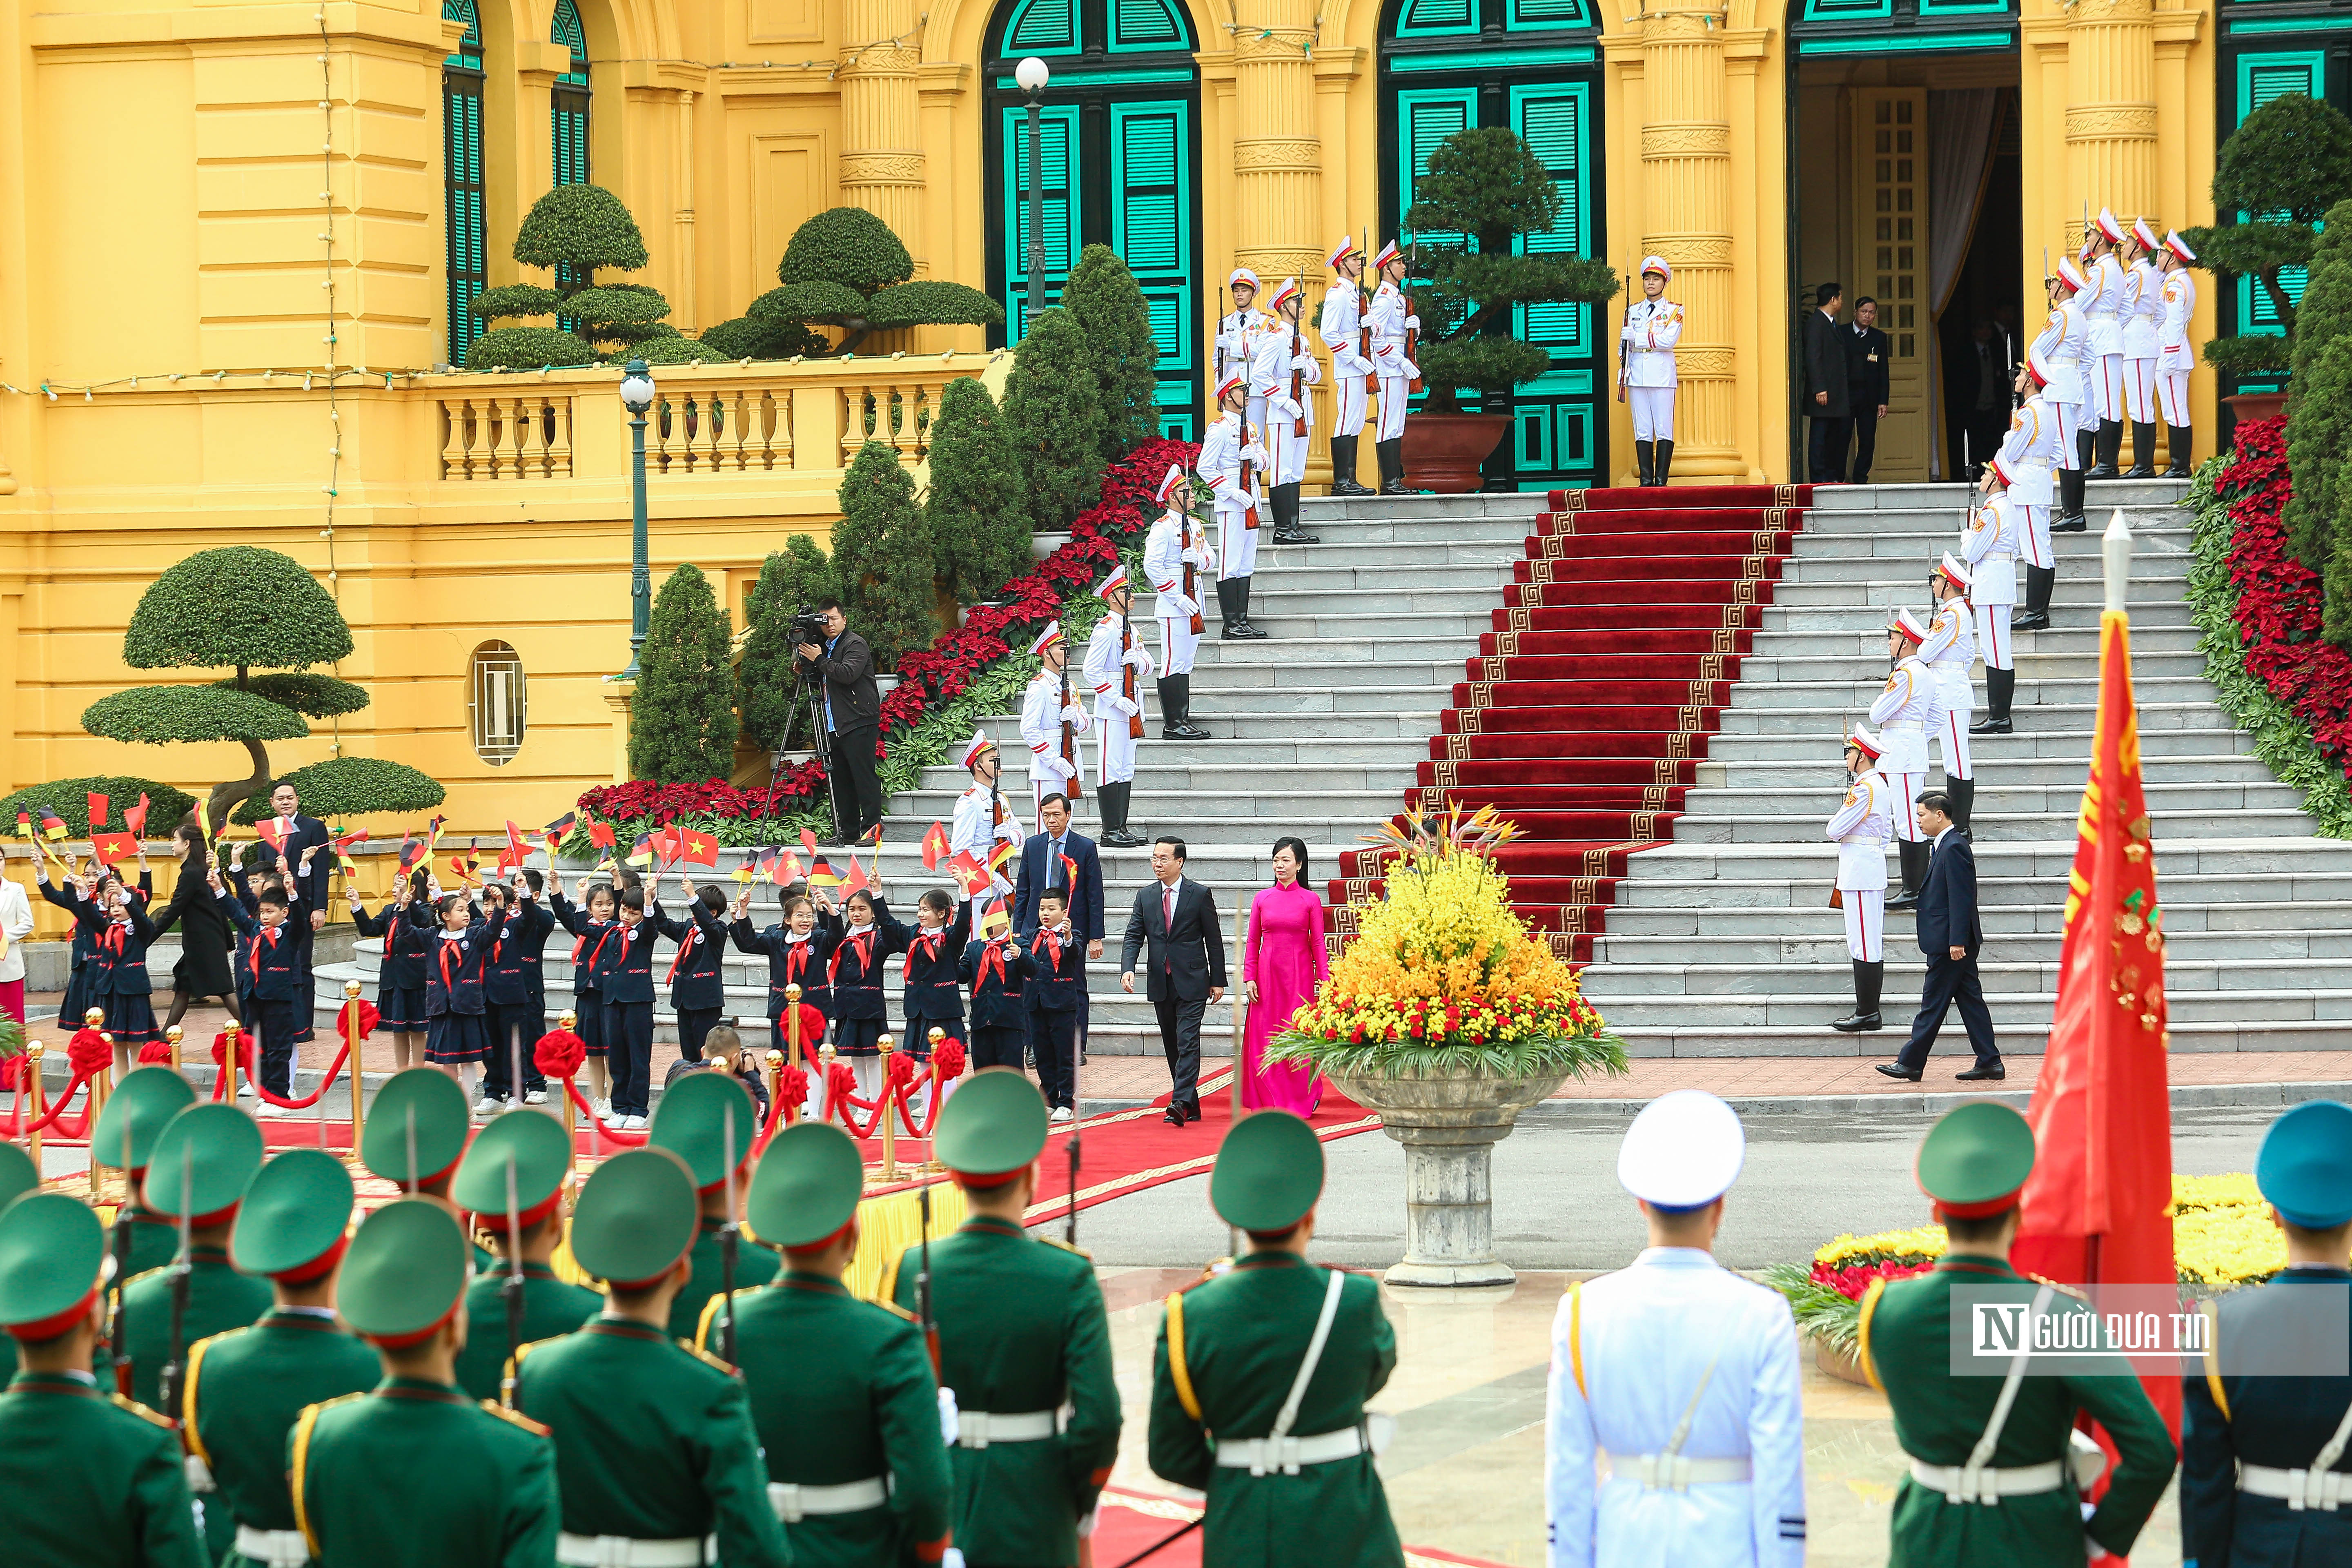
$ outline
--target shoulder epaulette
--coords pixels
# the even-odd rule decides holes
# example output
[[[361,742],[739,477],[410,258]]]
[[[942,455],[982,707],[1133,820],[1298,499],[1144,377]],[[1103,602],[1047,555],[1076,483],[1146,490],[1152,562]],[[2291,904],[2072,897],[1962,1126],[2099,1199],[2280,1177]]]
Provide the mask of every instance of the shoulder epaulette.
[[[1069,1242],[1048,1236],[1041,1236],[1034,1238],[1049,1246],[1058,1248],[1091,1261],[1091,1254],[1086,1249],[1077,1247]]]
[[[687,1339],[678,1339],[672,1342],[684,1352],[724,1373],[731,1375],[735,1369],[721,1358],[703,1349]]]
[[[897,1318],[911,1324],[919,1321],[915,1314],[887,1300],[878,1300],[869,1304],[879,1308]]]
[[[126,1289],[149,1278],[167,1273],[172,1266],[167,1264],[142,1271],[123,1282],[122,1289]]]
[[[488,1414],[542,1437],[551,1436],[551,1428],[514,1410],[509,1409],[496,1401],[487,1399],[478,1402],[479,1408]]]
[[[168,1418],[147,1405],[119,1393],[110,1393],[106,1396],[113,1405],[166,1430],[176,1430],[174,1424]]]

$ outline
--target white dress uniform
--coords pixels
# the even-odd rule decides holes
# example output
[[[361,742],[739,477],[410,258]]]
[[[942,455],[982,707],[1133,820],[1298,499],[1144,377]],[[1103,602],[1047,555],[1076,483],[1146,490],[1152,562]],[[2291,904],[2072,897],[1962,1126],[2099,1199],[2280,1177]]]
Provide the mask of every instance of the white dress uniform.
[[[2055,466],[2070,471],[2080,467],[2076,436],[2078,430],[2096,428],[2096,419],[2088,411],[2094,369],[2090,362],[2090,332],[2078,293],[2063,297],[2053,307],[2045,329],[2030,348],[2048,364],[2053,374],[2042,394],[2058,416],[2058,436],[2063,460]],[[2059,276],[2079,280],[2081,274],[2071,260],[2062,258]]]
[[[1875,963],[1884,962],[1883,929],[1885,891],[1888,882],[1885,851],[1894,833],[1892,785],[1876,767],[1853,777],[1840,806],[1826,824],[1824,836],[1838,846],[1836,886],[1840,892],[1850,957],[1854,963]]]
[[[1363,353],[1362,321],[1363,295],[1358,284],[1343,278],[1336,280],[1325,294],[1318,322],[1318,333],[1332,360],[1334,384],[1332,437],[1352,441],[1360,435],[1366,419],[1373,363]],[[1335,268],[1356,249],[1345,239],[1330,259]]]
[[[1132,619],[1108,612],[1096,623],[1087,646],[1083,670],[1086,682],[1094,692],[1093,717],[1097,722],[1097,784],[1129,783],[1134,778],[1137,742],[1129,719],[1142,714],[1144,684],[1153,677],[1154,662],[1151,654],[1134,633]],[[1136,696],[1131,701],[1123,695],[1122,665],[1136,667]]]
[[[1963,557],[1969,567],[1972,583],[1969,598],[1975,608],[1978,641],[1988,668],[2006,670],[2014,668],[2010,637],[2010,616],[2017,600],[2016,557],[2019,552],[2019,522],[2005,493],[1990,495],[1973,510],[1961,541]]]
[[[2091,363],[2094,368],[2092,413],[2101,428],[2124,418],[2122,314],[2125,302],[2125,271],[2112,249],[2090,261],[2081,301],[2089,328]],[[2097,219],[2100,234],[2112,244],[2120,242],[2124,232],[2109,212],[2103,209]]]
[[[1685,325],[1682,307],[1662,297],[1654,301],[1641,297],[1628,305],[1621,332],[1623,380],[1636,441],[1674,441],[1677,381],[1675,350]],[[1654,257],[1643,264],[1645,272],[1665,265]]]
[[[2013,413],[2011,427],[1995,459],[2004,471],[2010,505],[2019,522],[2019,552],[2030,565],[2046,569],[2054,567],[2054,552],[2050,535],[2050,510],[2053,500],[2053,477],[2065,453],[2059,437],[2062,426],[2057,408],[2048,401],[2045,393],[2035,393]]]
[[[1249,336],[1254,326],[1265,320],[1254,299],[1252,307],[1228,311],[1220,321],[1212,346],[1213,380],[1221,380],[1226,371],[1247,363]],[[1236,268],[1229,274],[1228,288],[1246,283],[1259,296],[1264,289],[1255,272],[1247,268]]]
[[[1166,675],[1190,675],[1201,634],[1193,628],[1202,609],[1199,595],[1203,574],[1214,571],[1217,558],[1196,518],[1171,506],[1156,519],[1147,538],[1142,566],[1156,594],[1155,606]]]
[[[1242,416],[1225,412],[1206,431],[1194,470],[1211,488],[1219,533],[1219,579],[1246,578],[1254,574],[1256,547],[1255,522],[1257,502],[1253,487],[1244,488],[1243,470],[1245,462],[1262,469],[1268,458],[1255,427],[1245,426]]]
[[[1925,837],[1916,822],[1916,805],[1924,787],[1927,763],[1927,737],[1941,728],[1940,688],[1932,671],[1917,655],[1916,643],[1913,652],[1899,659],[1869,710],[1870,722],[1880,729],[1881,752],[1877,768],[1889,790],[1889,808],[1896,837],[1907,842],[1921,842]]]
[[[1549,1568],[1800,1568],[1806,1546],[1798,1342],[1789,1304],[1779,1293],[1722,1268],[1704,1247],[1651,1247],[1622,1269],[1570,1289],[1555,1316],[1546,1416],[1546,1504],[1549,1531]],[[1677,1090],[1647,1105],[1627,1132],[1619,1161],[1620,1183],[1643,1202],[1676,1210],[1702,1206],[1721,1196],[1737,1176],[1745,1149],[1737,1116],[1717,1098],[1699,1090]]]
[[[1419,326],[1418,317],[1408,312],[1405,294],[1384,279],[1373,295],[1367,317],[1371,330],[1374,367],[1379,384],[1380,401],[1375,434],[1376,442],[1402,439],[1412,383],[1419,368],[1404,355],[1406,332]]]
[[[1018,847],[1025,839],[1016,814],[1003,803],[1001,792],[976,784],[957,798],[950,837],[950,856],[967,851],[982,866],[987,865],[994,842],[1007,842]],[[992,891],[999,896],[1013,892],[1013,883],[1000,873],[994,877]]]
[[[2189,375],[2196,363],[2196,350],[2189,338],[2189,325],[2196,310],[2198,289],[2192,275],[2183,267],[2163,273],[2158,356],[2156,365],[2158,405],[2165,424],[2178,431],[2186,431],[2191,423],[2188,399]],[[2180,253],[2187,247],[2176,235],[2168,237],[2167,245]],[[2174,455],[2176,467],[2186,451],[2185,443],[2179,444]]]
[[[1973,709],[1972,669],[1976,657],[1974,624],[1964,588],[1961,595],[1938,604],[1918,656],[1936,679],[1940,717],[1935,731],[1948,781],[1973,778],[1969,740],[1969,723]],[[1943,570],[1956,582],[1966,584],[1967,573],[1947,553]]]
[[[1294,369],[1301,374],[1307,385],[1320,384],[1322,378],[1319,363],[1311,352],[1301,327],[1294,346],[1293,325],[1276,314],[1254,340],[1249,364],[1251,417],[1258,426],[1271,458],[1265,479],[1266,489],[1304,480],[1313,424],[1312,397],[1294,401],[1290,395]],[[1278,303],[1285,289],[1295,290],[1297,285],[1287,282],[1276,291]]]
[[[2158,330],[2162,320],[2162,277],[2151,258],[2159,243],[2143,218],[2135,226],[2134,235],[2145,249],[2126,273],[2120,321],[2125,374],[2124,389],[2126,417],[2136,426],[2154,422],[2156,363],[2160,345]]]
[[[1068,705],[1062,702],[1062,676],[1052,671],[1041,670],[1025,689],[1021,728],[1032,752],[1030,769],[1034,802],[1040,805],[1048,795],[1066,795],[1069,781],[1077,777],[1077,765],[1062,755],[1063,726],[1066,722],[1074,731],[1072,739],[1088,728],[1089,719],[1074,689]]]

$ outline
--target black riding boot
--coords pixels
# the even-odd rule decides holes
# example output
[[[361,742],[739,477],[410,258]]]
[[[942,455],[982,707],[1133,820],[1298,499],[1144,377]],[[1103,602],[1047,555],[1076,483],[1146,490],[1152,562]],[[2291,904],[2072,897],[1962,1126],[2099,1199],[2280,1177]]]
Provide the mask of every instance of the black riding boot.
[[[1330,443],[1334,479],[1330,492],[1333,496],[1367,496],[1376,494],[1376,490],[1362,485],[1356,479],[1359,436],[1339,437],[1334,436]]]
[[[1295,481],[1276,488],[1274,494],[1276,512],[1276,543],[1307,545],[1320,542],[1319,536],[1307,533],[1300,523],[1301,500],[1301,485]]]
[[[1668,485],[1675,442],[1670,439],[1663,439],[1654,443],[1655,454],[1656,486],[1663,488]]]
[[[1988,714],[1970,726],[1970,734],[2005,734],[2012,732],[2011,708],[2015,681],[2015,670],[1987,667]]]
[[[2168,447],[2170,461],[2162,477],[2187,478],[2191,474],[2190,456],[2192,441],[2192,428],[2189,425],[2168,426]]]
[[[2095,439],[2095,463],[2086,472],[2085,479],[2108,479],[2119,477],[2117,466],[2124,427],[2118,419],[2102,422]]]
[[[1856,1003],[1853,1014],[1831,1023],[1832,1029],[1844,1033],[1875,1031],[1883,1026],[1879,1006],[1884,970],[1884,963],[1853,961],[1852,964]]]
[[[1145,841],[1129,828],[1129,814],[1132,787],[1131,781],[1118,781],[1098,786],[1098,803],[1103,819],[1102,845],[1112,847],[1128,848],[1140,847]]]
[[[1237,590],[1242,579],[1220,578],[1217,583],[1217,595],[1222,616],[1220,637],[1240,637],[1247,635],[1237,629],[1240,619],[1239,603]]]
[[[2096,465],[2097,426],[2078,427],[2075,434],[2075,445],[2077,460],[2076,472],[2087,471]]]
[[[1918,901],[1932,846],[1926,842],[1897,839],[1900,871],[1900,887],[1895,895],[1885,901],[1885,907],[1889,910],[1907,910],[1915,908]]]
[[[2156,427],[2155,423],[2135,421],[2132,426],[2134,465],[2123,477],[2129,479],[2157,478],[2155,437]]]
[[[1254,625],[1249,618],[1249,604],[1255,576],[1244,576],[1234,580],[1239,634],[1243,637],[1262,639],[1269,637],[1270,634]]]
[[[1410,488],[1406,481],[1405,466],[1402,452],[1402,437],[1376,443],[1376,450],[1380,455],[1383,481],[1381,493],[1394,496],[1424,494],[1428,492]]]
[[[1653,487],[1654,471],[1654,443],[1636,439],[1634,446],[1639,475],[1638,485],[1641,489]]]
[[[2035,567],[2030,564],[2025,567],[2027,584],[2026,603],[2012,614],[2011,630],[2017,631],[2046,629],[2050,625],[2048,606],[2056,574],[2054,568]]]
[[[1162,720],[1161,739],[1188,741],[1208,739],[1210,734],[1192,721],[1190,714],[1190,673],[1183,673],[1164,678],[1160,683]]]
[[[1972,838],[1971,826],[1972,805],[1976,786],[1975,779],[1951,779],[1947,777],[1945,792],[1949,797],[1952,808],[1949,814],[1956,827]]]
[[[2084,510],[2085,483],[2084,470],[2078,468],[2057,470],[2061,499],[2059,515],[2051,524],[2052,532],[2081,531],[2088,528]]]

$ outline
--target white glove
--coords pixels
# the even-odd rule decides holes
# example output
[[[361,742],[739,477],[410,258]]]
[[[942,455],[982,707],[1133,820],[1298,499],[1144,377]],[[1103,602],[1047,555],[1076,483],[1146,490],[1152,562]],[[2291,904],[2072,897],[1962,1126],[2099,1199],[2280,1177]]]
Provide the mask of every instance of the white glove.
[[[1152,657],[1148,648],[1139,646],[1129,650],[1124,658],[1123,663],[1135,667],[1140,671],[1148,674],[1153,664]]]
[[[1277,418],[1287,421],[1297,419],[1303,412],[1300,405],[1286,395],[1279,395],[1269,398],[1269,410]]]
[[[1074,702],[1064,707],[1061,711],[1062,721],[1083,725],[1086,721],[1086,712],[1082,706]]]
[[[1409,330],[1417,330],[1421,324],[1418,316],[1414,314],[1407,317],[1405,324]]]
[[[1140,712],[1139,704],[1135,700],[1128,699],[1120,695],[1111,694],[1107,699],[1108,705],[1122,716],[1132,716]]]
[[[1199,601],[1190,596],[1179,594],[1173,596],[1181,613],[1188,616],[1198,613],[1200,609]]]
[[[959,1412],[953,1389],[940,1386],[938,1390],[938,1404],[944,1447],[953,1447],[957,1443],[960,1428]]]
[[[1271,460],[1265,447],[1259,443],[1254,442],[1243,448],[1241,456],[1246,460],[1263,466]]]
[[[1316,367],[1313,356],[1306,353],[1300,353],[1292,357],[1291,367],[1295,372],[1312,372]]]
[[[1058,756],[1049,756],[1043,760],[1048,764],[1048,771],[1060,779],[1066,780],[1075,776],[1076,767],[1074,763]]]
[[[1080,1539],[1088,1539],[1095,1532],[1098,1522],[1100,1504],[1098,1503],[1076,1522],[1076,1533]]]
[[[940,1568],[966,1568],[964,1556],[959,1549],[951,1546],[943,1549]]]

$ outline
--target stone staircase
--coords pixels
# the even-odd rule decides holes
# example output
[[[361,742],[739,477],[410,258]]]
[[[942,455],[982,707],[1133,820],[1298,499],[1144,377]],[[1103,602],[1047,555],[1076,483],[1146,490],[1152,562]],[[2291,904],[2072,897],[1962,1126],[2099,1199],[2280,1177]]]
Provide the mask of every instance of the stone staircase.
[[[2174,1050],[2308,1049],[2352,1045],[2352,993],[2336,964],[2352,953],[2352,846],[2324,838],[2216,703],[2183,598],[2189,534],[2178,484],[2113,482],[2091,487],[2091,533],[2062,535],[2052,630],[2017,635],[2016,733],[1976,738],[1973,828],[1988,943],[1981,961],[1991,1011],[2005,1050],[2040,1051],[2052,1013],[2077,810],[2090,756],[2098,668],[2099,530],[2120,505],[2138,541],[2130,600],[2142,759],[2168,934],[2167,985]],[[1925,605],[1927,564],[1957,539],[1962,491],[1951,485],[1820,489],[1668,842],[1632,857],[1595,948],[1587,990],[1636,1055],[1891,1055],[1903,1038],[1923,970],[1906,914],[1887,917],[1886,1031],[1847,1037],[1825,1026],[1850,1008],[1851,977],[1840,916],[1826,906],[1834,857],[1821,830],[1841,791],[1840,727],[1864,716],[1885,668],[1882,626],[1893,605]],[[1956,1016],[1940,1045],[1964,1050]]]

